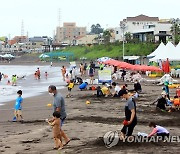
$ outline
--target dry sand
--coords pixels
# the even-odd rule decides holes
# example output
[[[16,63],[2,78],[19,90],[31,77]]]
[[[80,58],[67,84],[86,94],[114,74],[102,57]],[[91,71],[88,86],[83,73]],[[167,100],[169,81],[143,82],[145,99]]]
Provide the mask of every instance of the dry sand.
[[[68,116],[63,127],[65,131],[71,139],[70,143],[60,151],[52,150],[54,145],[52,136],[51,127],[46,123],[44,119],[49,118],[52,113],[52,107],[47,107],[46,105],[52,102],[53,98],[47,92],[39,96],[24,99],[23,108],[24,123],[12,122],[14,101],[8,102],[3,106],[0,107],[0,153],[5,154],[55,154],[66,153],[71,154],[80,153],[84,154],[97,153],[107,154],[112,153],[165,153],[179,153],[180,145],[178,142],[172,143],[165,143],[161,142],[155,143],[124,143],[120,142],[114,147],[108,149],[105,146],[102,138],[106,132],[120,130],[122,127],[122,122],[124,118],[124,109],[125,101],[123,101],[119,98],[98,98],[92,94],[96,91],[79,91],[76,85],[72,91],[73,97],[71,98],[65,98],[66,106]],[[175,135],[179,136],[180,132],[180,112],[177,111],[172,113],[155,111],[155,105],[149,106],[150,102],[157,98],[161,91],[161,86],[141,84],[143,91],[137,101],[137,109],[138,123],[134,130],[134,134],[141,132],[149,133],[148,122],[152,120],[165,127],[169,130],[171,135]],[[67,88],[58,91],[65,96],[67,92]],[[170,88],[171,96],[174,96],[175,90]],[[88,105],[85,104],[88,99],[92,103]],[[128,83],[129,88],[132,89],[132,83]],[[119,81],[120,85],[124,83]]]

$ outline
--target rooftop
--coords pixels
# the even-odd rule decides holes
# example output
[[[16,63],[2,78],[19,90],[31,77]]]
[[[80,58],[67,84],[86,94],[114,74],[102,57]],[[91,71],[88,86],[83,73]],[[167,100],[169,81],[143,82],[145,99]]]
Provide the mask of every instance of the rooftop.
[[[150,17],[142,14],[134,17],[127,17],[127,19],[125,20],[130,21],[159,21],[159,18],[157,17]]]

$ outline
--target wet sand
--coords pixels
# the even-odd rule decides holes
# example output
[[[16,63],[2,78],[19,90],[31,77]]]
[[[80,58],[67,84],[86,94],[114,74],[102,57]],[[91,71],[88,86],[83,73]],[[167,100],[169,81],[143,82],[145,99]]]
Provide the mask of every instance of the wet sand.
[[[3,106],[0,107],[0,153],[9,154],[49,154],[66,153],[71,154],[80,153],[84,154],[99,153],[105,154],[114,153],[168,153],[179,153],[180,145],[178,142],[172,143],[161,142],[155,143],[126,143],[120,142],[115,146],[111,148],[106,148],[103,141],[103,137],[106,132],[111,131],[121,130],[124,117],[124,109],[125,101],[123,101],[119,98],[98,98],[94,95],[95,91],[79,91],[77,85],[72,91],[73,98],[65,98],[67,114],[68,115],[63,128],[71,139],[71,142],[60,151],[52,150],[54,144],[52,136],[51,128],[45,121],[45,119],[50,117],[52,113],[52,107],[47,107],[47,104],[51,103],[53,99],[47,92],[42,95],[24,99],[23,109],[24,123],[16,122],[12,122],[14,101],[8,102]],[[171,135],[180,136],[180,111],[172,112],[172,113],[156,111],[154,105],[149,106],[149,104],[158,97],[162,90],[161,86],[141,84],[143,91],[137,101],[137,109],[138,123],[134,131],[134,136],[139,132],[149,133],[152,130],[147,126],[149,121],[155,121],[169,130]],[[67,94],[67,88],[59,90],[64,96]],[[175,89],[170,89],[170,95],[174,97]],[[133,87],[132,83],[128,82],[129,89]],[[88,99],[91,103],[89,105],[85,103]],[[124,82],[119,81],[121,86]]]

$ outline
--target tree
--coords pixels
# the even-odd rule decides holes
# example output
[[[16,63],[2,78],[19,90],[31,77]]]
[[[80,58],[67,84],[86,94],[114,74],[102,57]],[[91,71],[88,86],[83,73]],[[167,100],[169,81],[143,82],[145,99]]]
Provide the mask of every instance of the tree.
[[[178,44],[179,40],[180,42],[180,20],[178,19],[175,20],[174,18],[171,23],[172,23],[171,30],[170,30],[173,36],[173,40],[175,45]]]
[[[103,28],[101,28],[100,24],[95,24],[97,25],[93,24],[91,27],[91,33],[94,34],[98,34],[103,33]]]
[[[128,44],[132,39],[131,36],[131,33],[130,32],[126,32],[124,36],[126,41],[127,41]]]
[[[110,30],[105,30],[103,33],[104,43],[107,44],[110,42],[111,32]]]

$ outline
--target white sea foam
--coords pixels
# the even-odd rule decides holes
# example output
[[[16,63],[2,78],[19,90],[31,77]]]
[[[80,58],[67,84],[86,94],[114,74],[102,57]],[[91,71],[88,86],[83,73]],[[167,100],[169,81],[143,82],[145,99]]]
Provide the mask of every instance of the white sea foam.
[[[0,82],[0,103],[3,104],[3,103],[8,101],[15,100],[17,96],[16,92],[20,89],[23,91],[23,98],[31,97],[34,96],[39,95],[47,91],[49,85],[53,84],[57,86],[58,89],[63,88],[63,84],[64,86],[65,84],[62,79],[60,67],[40,66],[20,66],[16,65],[10,66],[11,65],[5,66],[6,65],[1,65],[0,68],[0,72],[2,72],[4,74],[8,75],[8,78],[4,79]],[[21,78],[17,80],[17,86],[15,86],[7,85],[7,81],[10,80],[11,82],[11,76],[13,75],[15,74],[20,77],[25,76],[25,78]],[[37,67],[39,67],[41,72],[41,78],[40,80],[36,80],[34,77],[34,74],[37,69]],[[46,80],[45,75],[46,70],[48,72],[48,76]]]

